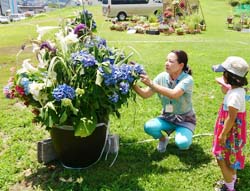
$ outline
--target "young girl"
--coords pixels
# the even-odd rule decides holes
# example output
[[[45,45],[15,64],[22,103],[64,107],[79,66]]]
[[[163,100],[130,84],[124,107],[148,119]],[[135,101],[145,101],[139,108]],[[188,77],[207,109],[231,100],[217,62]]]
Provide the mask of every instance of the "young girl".
[[[213,70],[219,72],[223,72],[223,79],[226,84],[231,85],[226,88],[222,83],[222,90],[225,94],[224,100],[222,105],[219,111],[215,126],[214,134],[213,147],[213,153],[216,158],[224,179],[224,183],[219,190],[224,191],[235,191],[234,187],[237,176],[237,169],[244,169],[245,157],[243,151],[246,141],[246,122],[245,99],[245,90],[243,86],[248,84],[246,77],[248,70],[248,66],[247,62],[243,59],[235,56],[230,56],[218,67]]]

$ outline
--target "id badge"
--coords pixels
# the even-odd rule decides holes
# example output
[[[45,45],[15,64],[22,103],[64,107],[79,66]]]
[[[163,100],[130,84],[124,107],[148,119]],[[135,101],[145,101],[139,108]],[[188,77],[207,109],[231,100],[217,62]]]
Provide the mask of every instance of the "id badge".
[[[174,112],[173,111],[173,105],[171,104],[167,104],[165,107],[165,112],[170,113]]]

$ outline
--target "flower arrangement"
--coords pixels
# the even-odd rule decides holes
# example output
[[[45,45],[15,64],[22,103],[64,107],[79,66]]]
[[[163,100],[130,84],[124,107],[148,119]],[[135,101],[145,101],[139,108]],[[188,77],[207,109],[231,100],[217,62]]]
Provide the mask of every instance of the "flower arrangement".
[[[38,38],[32,41],[33,49],[37,59],[37,63],[33,63],[30,59],[23,60],[22,69],[18,69],[10,79],[7,86],[4,87],[4,94],[9,98],[16,98],[21,101],[27,106],[31,106],[33,114],[35,114],[34,121],[39,122],[48,129],[62,125],[68,125],[73,126],[76,136],[86,137],[94,131],[98,122],[107,122],[109,114],[115,114],[119,117],[119,110],[124,103],[125,105],[130,97],[134,98],[135,94],[131,89],[132,85],[144,71],[142,66],[129,60],[133,53],[127,55],[121,50],[113,47],[111,48],[107,46],[106,40],[94,35],[96,28],[96,24],[91,13],[86,10],[84,10],[75,17],[68,20],[60,27],[38,27]],[[55,32],[55,38],[48,40],[43,39],[45,33],[51,31]]]

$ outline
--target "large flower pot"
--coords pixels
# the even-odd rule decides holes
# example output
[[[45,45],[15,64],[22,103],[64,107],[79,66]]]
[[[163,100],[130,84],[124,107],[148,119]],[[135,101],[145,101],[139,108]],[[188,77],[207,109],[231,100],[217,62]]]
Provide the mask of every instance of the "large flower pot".
[[[93,133],[90,136],[82,138],[83,137],[74,136],[74,129],[70,126],[56,127],[52,128],[50,132],[52,140],[53,145],[56,153],[63,166],[67,168],[77,168],[75,169],[85,168],[93,164],[98,161],[101,156],[104,149],[105,144],[107,135],[107,125],[103,124],[97,126]]]

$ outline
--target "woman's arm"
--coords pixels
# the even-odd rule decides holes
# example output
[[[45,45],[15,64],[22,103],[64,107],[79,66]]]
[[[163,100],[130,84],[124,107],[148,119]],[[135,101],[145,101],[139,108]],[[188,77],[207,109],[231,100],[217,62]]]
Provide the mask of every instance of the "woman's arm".
[[[147,98],[152,96],[154,94],[154,90],[153,92],[152,89],[148,87],[144,88],[139,87],[138,85],[134,85],[133,88],[135,92],[143,98]]]
[[[182,88],[177,87],[173,89],[172,89],[153,83],[153,81],[149,79],[147,75],[141,75],[141,81],[146,85],[152,89],[151,91],[154,92],[156,92],[171,99],[176,99],[183,95],[184,94],[184,90],[180,89]]]
[[[171,89],[166,87],[160,86],[162,85],[155,84],[151,81],[150,85],[148,86],[151,88],[156,92],[162,94],[162,95],[167,97],[171,99],[176,99],[183,95],[184,93],[184,92],[181,88],[175,87],[177,88]]]

